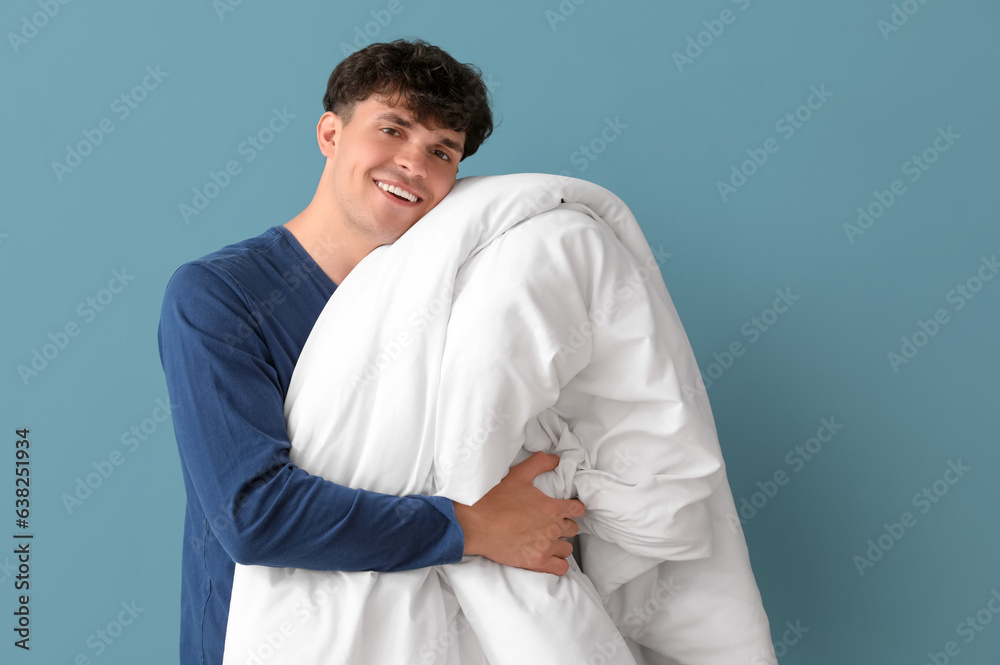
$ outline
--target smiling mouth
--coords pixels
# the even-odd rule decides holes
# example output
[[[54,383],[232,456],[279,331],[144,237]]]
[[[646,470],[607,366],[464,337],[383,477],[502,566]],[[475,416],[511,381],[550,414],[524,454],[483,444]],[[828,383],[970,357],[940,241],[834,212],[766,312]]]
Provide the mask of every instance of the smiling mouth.
[[[415,203],[421,200],[418,196],[400,187],[388,184],[381,181],[375,180],[375,184],[381,189],[394,196],[400,200]]]

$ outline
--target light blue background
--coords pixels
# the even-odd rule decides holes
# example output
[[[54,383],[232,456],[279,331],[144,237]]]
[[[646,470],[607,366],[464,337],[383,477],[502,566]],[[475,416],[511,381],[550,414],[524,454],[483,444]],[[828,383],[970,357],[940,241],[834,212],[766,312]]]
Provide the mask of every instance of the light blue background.
[[[896,30],[884,35],[877,22],[890,20],[893,2],[650,2],[597,0],[557,2],[400,0],[402,11],[378,29],[377,40],[419,36],[480,67],[492,83],[499,127],[477,155],[462,163],[460,175],[539,171],[574,175],[605,186],[627,201],[662,260],[661,268],[703,372],[737,340],[745,350],[708,388],[737,502],[782,469],[790,478],[743,526],[781,663],[921,664],[955,640],[961,665],[998,663],[1000,616],[968,642],[955,629],[1000,590],[997,454],[1000,280],[989,281],[957,312],[946,296],[1000,250],[997,197],[998,5],[984,0],[926,1]],[[131,452],[120,437],[152,415],[166,391],[156,347],[156,326],[165,283],[177,265],[291,219],[311,200],[323,165],[314,134],[328,73],[387,2],[244,2],[221,15],[211,2],[70,2],[21,44],[10,41],[40,9],[37,1],[13,0],[0,7],[2,98],[0,273],[4,288],[1,442],[0,542],[13,543],[14,428],[32,429],[32,651],[13,648],[14,589],[9,554],[0,554],[2,662],[71,663],[79,652],[101,663],[176,663],[183,492],[178,456],[168,421]],[[243,171],[187,225],[177,208],[235,158]],[[771,136],[781,147],[725,202],[716,185]],[[71,514],[61,498],[116,449],[126,460]],[[853,244],[843,228],[897,178],[907,189]],[[116,128],[60,182],[51,166],[107,116]],[[951,317],[908,363],[893,368],[887,357],[940,308]],[[854,561],[907,510],[917,523],[862,575]],[[71,321],[81,330],[27,385],[17,370]],[[240,143],[266,125],[276,107],[296,116],[251,163],[237,151]],[[785,456],[816,433],[821,418],[832,418],[844,428],[797,472]],[[901,169],[948,127],[961,137],[914,183]],[[133,600],[144,611],[100,656],[86,641]],[[754,342],[740,330],[787,288],[800,298]],[[812,85],[834,93],[787,141],[774,124],[808,100]],[[92,321],[76,310],[123,269],[135,278]],[[943,477],[950,459],[971,469],[923,514],[912,498]],[[143,81],[148,66],[169,74],[122,120],[111,104]],[[673,58],[727,8],[736,18],[680,69]],[[591,162],[577,151],[599,138],[607,120],[626,126]],[[785,622],[809,628],[793,645]]]

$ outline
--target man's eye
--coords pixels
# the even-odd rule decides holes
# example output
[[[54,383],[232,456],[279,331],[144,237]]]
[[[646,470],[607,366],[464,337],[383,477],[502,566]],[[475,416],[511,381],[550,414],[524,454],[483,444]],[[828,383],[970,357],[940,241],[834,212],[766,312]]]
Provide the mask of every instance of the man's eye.
[[[439,150],[438,150],[434,152],[436,154],[443,159],[447,161],[451,161],[451,158],[449,154],[443,151]]]
[[[388,133],[393,133],[398,134],[397,130],[393,128],[382,128],[381,131]],[[394,134],[389,134],[392,135]]]

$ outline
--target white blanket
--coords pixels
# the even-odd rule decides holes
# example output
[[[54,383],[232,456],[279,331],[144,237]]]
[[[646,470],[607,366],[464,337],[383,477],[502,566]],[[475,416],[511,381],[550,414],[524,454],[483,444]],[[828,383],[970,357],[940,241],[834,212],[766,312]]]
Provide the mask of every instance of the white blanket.
[[[560,454],[560,466],[536,479],[536,486],[556,498],[580,497],[588,509],[581,523],[582,570],[574,563],[563,578],[500,565],[481,557],[465,557],[460,563],[404,572],[327,572],[237,565],[225,647],[225,663],[390,665],[416,663],[431,665],[619,664],[749,665],[772,658],[769,631],[725,473],[713,417],[691,348],[643,233],[625,204],[608,190],[582,180],[539,174],[462,178],[443,201],[396,242],[371,251],[339,286],[315,325],[296,367],[285,403],[294,464],[337,483],[386,493],[441,495],[471,505],[501,480],[510,466],[538,450]]]

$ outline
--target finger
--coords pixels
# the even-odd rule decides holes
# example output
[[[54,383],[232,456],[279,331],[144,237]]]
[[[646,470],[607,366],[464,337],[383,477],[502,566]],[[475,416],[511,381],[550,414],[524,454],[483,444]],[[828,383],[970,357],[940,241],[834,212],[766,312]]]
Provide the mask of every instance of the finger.
[[[545,535],[549,541],[555,541],[562,537],[562,533],[565,527],[564,528],[560,522],[554,522],[546,527],[544,531]]]
[[[574,520],[568,519],[564,519],[562,524],[563,528],[560,537],[573,537],[579,534],[579,525]]]
[[[552,470],[558,466],[559,456],[545,454],[540,451],[535,453],[527,459],[511,468],[510,475],[516,474],[526,480],[531,481],[540,474]]]
[[[571,543],[563,540],[558,540],[553,543],[551,550],[552,556],[554,556],[562,559],[566,559],[572,556],[573,547]]]
[[[566,575],[569,569],[569,562],[564,558],[551,556],[547,556],[532,565],[525,567],[529,570],[536,572],[548,573],[558,576]]]
[[[583,516],[585,512],[585,505],[580,501],[576,499],[552,499],[551,504],[552,513],[564,518],[573,519]]]
[[[569,569],[569,563],[565,558],[549,557],[545,569],[541,572],[547,572],[559,576],[565,575]]]

